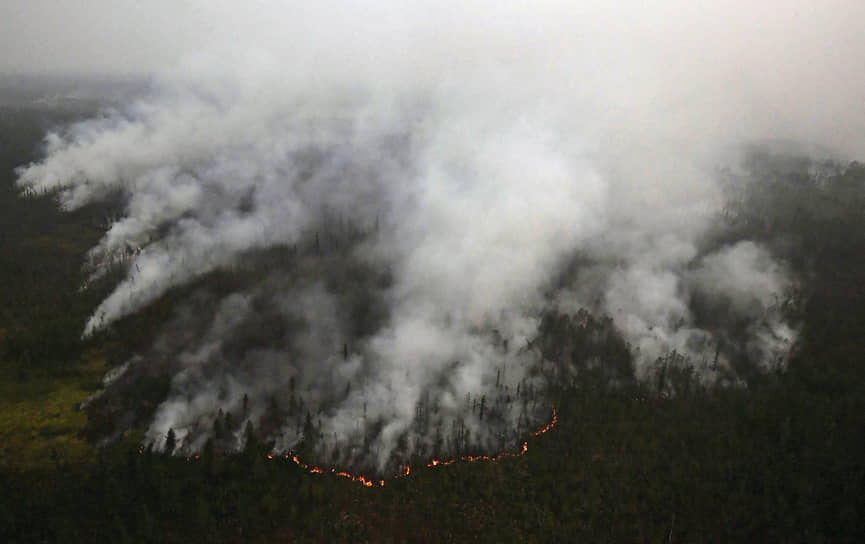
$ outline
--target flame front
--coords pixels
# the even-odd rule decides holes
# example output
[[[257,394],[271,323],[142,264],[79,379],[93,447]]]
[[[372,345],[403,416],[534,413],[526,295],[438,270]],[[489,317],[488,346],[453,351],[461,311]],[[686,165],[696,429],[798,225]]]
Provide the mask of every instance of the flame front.
[[[357,482],[366,487],[371,487],[375,486],[384,487],[385,481],[383,480],[375,481],[362,475],[354,475],[346,471],[338,471],[332,467],[329,472],[337,476],[346,478],[352,481]],[[284,459],[290,460],[300,467],[304,470],[312,474],[324,474],[326,471],[320,467],[312,466],[302,462],[296,454],[292,452],[284,454]],[[273,455],[269,454],[266,459],[274,459]]]
[[[482,455],[478,456],[466,456],[445,460],[433,458],[426,466],[431,467],[445,466],[453,464],[459,461],[472,462],[484,460],[494,462],[505,458],[518,457],[526,454],[528,450],[528,442],[524,440],[519,451],[515,452],[503,452],[493,456]],[[385,480],[375,481],[363,475],[354,475],[346,471],[338,471],[333,467],[329,471],[337,476],[343,477],[367,487],[379,486],[385,487]],[[301,462],[297,455],[293,453],[285,454],[285,459],[290,459],[309,473],[320,474],[326,472],[318,467]],[[541,428],[533,432],[533,436],[544,434],[551,430],[557,423],[557,410],[553,407],[551,421]],[[407,464],[402,467],[401,473],[395,477],[408,477],[411,473],[411,466]],[[267,459],[272,459],[273,455],[268,455]]]
[[[557,423],[557,411],[553,406],[552,413],[552,418],[550,422],[542,428],[537,430],[533,434],[534,436],[538,436],[547,432],[553,428]]]
[[[528,450],[528,442],[524,441],[521,446],[519,452],[503,452],[493,456],[464,456],[447,460],[433,459],[425,466],[430,467],[446,466],[454,463],[458,461],[473,462],[483,460],[495,462],[505,458],[514,457],[519,457],[526,454]],[[557,411],[553,407],[551,421],[543,427],[533,432],[533,436],[538,436],[547,432],[553,428],[557,423]]]
[[[515,452],[503,452],[493,456],[482,455],[478,456],[466,456],[445,460],[433,458],[426,466],[431,467],[445,466],[453,464],[459,461],[472,462],[484,460],[493,462],[510,457],[519,457],[526,454],[528,450],[528,442],[524,440],[519,451]],[[363,475],[355,475],[345,471],[338,471],[332,467],[329,472],[337,476],[346,478],[352,481],[357,482],[366,487],[385,487],[385,479],[375,481]],[[307,472],[314,474],[324,474],[325,470],[302,462],[294,452],[284,453],[284,460],[290,460]],[[541,428],[533,432],[533,436],[538,436],[551,430],[557,423],[557,412],[553,407],[551,421]],[[395,477],[408,477],[411,473],[411,466],[407,464],[402,467],[402,472]],[[187,461],[200,459],[198,454],[193,458],[187,457]],[[274,454],[267,454],[266,458],[270,460],[274,459]],[[143,448],[139,448],[139,454],[143,454]]]

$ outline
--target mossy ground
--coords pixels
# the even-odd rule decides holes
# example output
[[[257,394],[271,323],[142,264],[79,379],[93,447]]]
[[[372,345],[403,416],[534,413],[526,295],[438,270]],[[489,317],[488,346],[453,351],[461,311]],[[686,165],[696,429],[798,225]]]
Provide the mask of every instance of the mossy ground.
[[[92,359],[80,365],[66,377],[29,377],[22,381],[5,373],[0,374],[0,467],[26,469],[45,467],[61,463],[78,463],[94,453],[94,448],[78,435],[88,419],[79,408],[80,404],[98,389],[105,366],[104,360]]]

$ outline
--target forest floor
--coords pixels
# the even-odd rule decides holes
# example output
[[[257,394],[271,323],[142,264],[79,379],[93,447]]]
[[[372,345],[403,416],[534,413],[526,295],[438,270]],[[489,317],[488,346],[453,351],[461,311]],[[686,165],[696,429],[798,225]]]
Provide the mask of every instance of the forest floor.
[[[79,408],[80,404],[97,390],[105,370],[105,361],[101,359],[91,359],[62,377],[54,376],[47,377],[31,376],[21,380],[5,366],[0,366],[0,467],[24,469],[40,468],[60,463],[72,463],[80,461],[93,453],[94,449],[79,435],[88,418]]]

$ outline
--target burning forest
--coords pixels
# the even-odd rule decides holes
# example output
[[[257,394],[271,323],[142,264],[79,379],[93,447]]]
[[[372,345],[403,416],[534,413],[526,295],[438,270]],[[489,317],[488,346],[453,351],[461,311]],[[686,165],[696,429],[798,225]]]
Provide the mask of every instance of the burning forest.
[[[783,370],[798,330],[787,309],[794,303],[797,278],[769,248],[726,225],[713,192],[723,187],[716,173],[687,172],[686,194],[630,208],[624,175],[580,155],[578,143],[564,143],[529,114],[516,124],[448,95],[422,93],[406,103],[373,104],[337,95],[299,107],[235,96],[200,98],[186,84],[152,91],[125,110],[75,124],[46,139],[44,159],[19,169],[18,185],[28,195],[51,190],[66,210],[108,200],[120,210],[89,258],[94,267],[84,290],[103,278],[115,281],[82,330],[85,338],[109,334],[116,325],[161,304],[166,325],[155,330],[153,342],[123,361],[103,393],[87,403],[90,437],[105,444],[136,427],[145,426],[145,441],[163,449],[169,430],[174,432],[177,452],[196,453],[211,439],[220,452],[241,448],[248,425],[278,451],[307,449],[328,463],[387,472],[409,456],[494,454],[512,448],[548,411],[544,390],[587,373],[599,374],[609,388],[640,380],[669,395],[691,385],[674,384],[667,376],[684,375],[698,387],[744,387],[753,376]],[[462,142],[453,132],[458,126],[474,143]]]
[[[295,452],[291,451],[282,455],[283,459],[290,460],[311,474],[323,474],[328,473],[351,480],[367,487],[385,487],[385,479],[374,480],[362,475],[357,475],[334,468],[327,470],[302,462]],[[517,452],[503,452],[493,455],[464,456],[450,459],[441,459],[433,458],[426,464],[427,468],[441,467],[460,462],[467,463],[482,461],[494,462],[508,458],[518,457],[526,454],[528,450],[528,442],[524,441]],[[557,424],[557,413],[553,407],[551,421],[533,432],[532,436],[539,436],[551,430]],[[408,477],[411,473],[411,467],[409,463],[402,467],[402,471],[394,477]],[[280,457],[268,453],[267,458],[271,460]]]
[[[541,6],[475,1],[439,4],[330,2],[307,4],[265,0],[246,10],[228,1],[156,2],[128,10],[97,0],[91,12],[34,0],[28,8],[0,7],[0,19],[15,22],[0,38],[9,54],[0,59],[0,156],[6,177],[0,195],[0,365],[19,382],[62,375],[63,385],[10,386],[7,429],[21,424],[25,408],[45,423],[33,440],[52,440],[49,459],[62,469],[59,451],[110,452],[129,446],[129,482],[183,465],[207,483],[245,463],[258,479],[269,470],[297,483],[310,503],[341,480],[411,494],[410,483],[467,469],[499,477],[506,466],[569,478],[577,461],[658,473],[679,474],[662,461],[671,453],[707,456],[687,470],[724,471],[724,482],[748,473],[713,455],[718,438],[674,419],[691,405],[703,422],[745,421],[786,386],[838,392],[856,381],[822,382],[803,358],[842,360],[856,351],[825,340],[850,329],[862,278],[844,271],[858,264],[862,168],[856,157],[865,156],[862,6],[850,0],[772,2],[759,6],[735,0],[705,6],[677,0],[628,7],[554,1]],[[764,436],[783,453],[795,449],[798,419],[777,405]],[[25,392],[46,391],[77,411],[30,409]],[[575,432],[603,438],[607,419],[619,422],[604,444],[576,445]],[[660,453],[654,466],[626,462],[642,448]],[[664,528],[629,540],[674,540],[664,511]],[[824,422],[829,435],[850,419],[837,413]],[[580,511],[626,511],[588,502]],[[76,424],[72,439],[51,418]],[[538,511],[538,526],[554,518]]]

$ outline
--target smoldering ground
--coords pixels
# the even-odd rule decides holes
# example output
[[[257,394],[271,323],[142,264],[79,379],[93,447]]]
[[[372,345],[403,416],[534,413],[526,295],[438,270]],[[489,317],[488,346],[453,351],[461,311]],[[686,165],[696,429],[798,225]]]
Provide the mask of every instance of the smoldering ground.
[[[161,444],[173,428],[184,450],[198,449],[209,435],[236,448],[246,419],[262,426],[276,448],[292,447],[314,428],[320,454],[382,468],[413,452],[501,447],[543,416],[536,392],[550,377],[576,373],[540,347],[544,317],[553,314],[588,328],[582,309],[610,318],[598,330],[624,339],[629,373],[648,381],[660,361],[693,369],[701,384],[743,385],[752,371],[781,370],[796,333],[783,308],[796,284],[778,254],[754,241],[715,236],[725,203],[714,168],[736,161],[730,151],[751,140],[784,138],[824,145],[844,157],[862,152],[862,36],[853,22],[861,4],[837,1],[816,5],[803,1],[747,6],[737,0],[704,6],[670,0],[630,9],[569,3],[532,6],[475,2],[437,6],[335,3],[298,7],[268,2],[244,12],[227,3],[185,4],[163,29],[188,21],[187,31],[136,53],[142,71],[154,73],[152,88],[125,105],[46,136],[44,159],[19,170],[22,191],[54,191],[68,210],[107,198],[119,198],[123,211],[88,257],[91,264],[122,259],[128,273],[94,312],[83,334],[93,334],[152,303],[177,286],[199,284],[220,273],[244,276],[230,293],[206,289],[184,303],[151,350],[112,386],[131,387],[135,376],[166,375],[165,400],[150,413],[147,438]],[[605,366],[603,350],[586,366]],[[116,57],[107,54],[106,70],[116,69]]]

